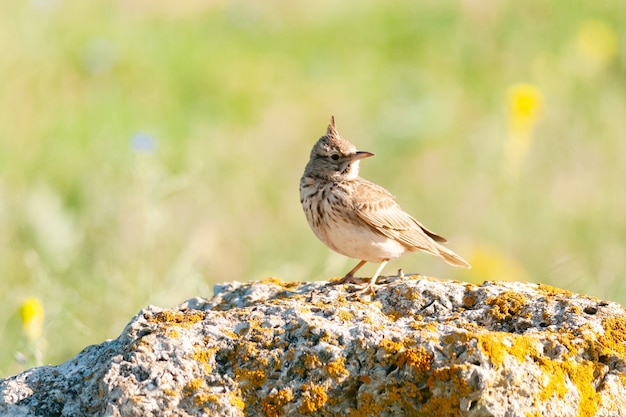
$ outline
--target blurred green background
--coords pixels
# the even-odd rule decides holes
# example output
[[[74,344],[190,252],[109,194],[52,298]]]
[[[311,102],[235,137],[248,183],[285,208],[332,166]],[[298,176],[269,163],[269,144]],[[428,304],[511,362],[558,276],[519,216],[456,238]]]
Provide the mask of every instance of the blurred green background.
[[[361,164],[361,175],[390,189],[407,211],[452,242],[448,245],[475,266],[465,272],[421,253],[392,262],[382,274],[418,273],[479,283],[485,280],[524,280],[540,282],[626,304],[626,244],[626,39],[626,1],[433,1],[287,2],[125,0],[91,2],[80,0],[3,0],[0,7],[0,377],[40,363],[61,363],[87,346],[117,336],[131,317],[148,304],[169,307],[195,296],[211,296],[213,283],[276,276],[286,280],[317,280],[344,275],[356,262],[329,251],[310,231],[299,204],[298,183],[311,148],[334,113],[340,133],[359,148],[377,154]],[[371,274],[376,266],[368,265],[361,274]]]

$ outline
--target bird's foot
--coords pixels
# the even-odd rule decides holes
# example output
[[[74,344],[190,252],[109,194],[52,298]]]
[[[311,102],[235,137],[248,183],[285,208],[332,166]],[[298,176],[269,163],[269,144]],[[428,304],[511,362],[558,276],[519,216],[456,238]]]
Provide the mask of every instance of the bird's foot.
[[[335,280],[329,282],[329,285],[337,285],[348,284],[363,285],[364,283],[361,279],[357,278],[350,274],[348,274],[342,278]]]
[[[358,296],[362,295],[366,295],[368,294],[374,296],[379,287],[379,286],[375,284],[375,279],[371,279],[364,287],[352,293],[352,295]]]
[[[329,285],[355,284],[356,288],[354,291],[350,291],[351,296],[371,295],[375,295],[379,287],[373,280],[369,279],[364,279],[356,278],[352,276],[346,276],[342,278],[331,282],[330,281]]]

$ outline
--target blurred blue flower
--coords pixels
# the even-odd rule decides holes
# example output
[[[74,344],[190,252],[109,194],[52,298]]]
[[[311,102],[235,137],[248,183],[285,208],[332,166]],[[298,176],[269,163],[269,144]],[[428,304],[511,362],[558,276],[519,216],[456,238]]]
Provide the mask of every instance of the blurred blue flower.
[[[143,153],[153,152],[156,148],[157,144],[155,139],[150,135],[144,132],[136,132],[132,137],[130,141],[131,149],[137,152],[145,152]]]

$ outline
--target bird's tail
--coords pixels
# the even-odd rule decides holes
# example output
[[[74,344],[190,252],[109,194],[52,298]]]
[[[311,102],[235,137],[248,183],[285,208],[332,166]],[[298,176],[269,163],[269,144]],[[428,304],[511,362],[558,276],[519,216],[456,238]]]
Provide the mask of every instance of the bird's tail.
[[[467,268],[471,268],[471,265],[465,260],[459,256],[451,250],[441,245],[437,244],[438,255],[442,257],[446,262],[452,265]]]

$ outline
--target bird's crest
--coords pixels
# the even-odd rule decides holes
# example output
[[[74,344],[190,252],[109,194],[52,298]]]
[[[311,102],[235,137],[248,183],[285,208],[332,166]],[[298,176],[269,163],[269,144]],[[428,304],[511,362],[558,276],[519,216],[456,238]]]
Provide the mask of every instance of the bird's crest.
[[[335,126],[335,121],[334,116],[331,116],[330,125],[329,123],[326,133],[327,136],[341,137],[340,136]]]

